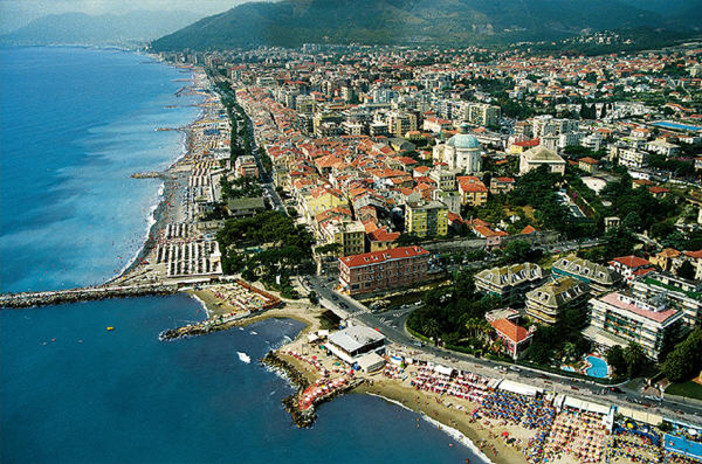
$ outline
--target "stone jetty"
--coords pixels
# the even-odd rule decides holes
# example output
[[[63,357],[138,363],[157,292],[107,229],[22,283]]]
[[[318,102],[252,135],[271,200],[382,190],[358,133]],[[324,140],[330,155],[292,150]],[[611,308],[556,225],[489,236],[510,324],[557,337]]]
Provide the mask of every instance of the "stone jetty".
[[[149,171],[151,172],[138,172],[134,173],[129,177],[136,179],[140,179],[157,178],[161,177],[163,174],[159,172],[153,171]]]
[[[235,321],[242,319],[250,315],[252,312],[244,312],[231,317],[221,317],[213,319],[208,319],[200,323],[190,324],[176,328],[163,331],[159,336],[159,341],[168,341],[182,338],[207,334],[229,329]]]
[[[310,384],[303,374],[292,364],[283,359],[275,351],[269,351],[260,363],[282,371],[286,374],[290,381],[298,389],[295,393],[283,399],[282,402],[286,410],[291,416],[298,428],[310,428],[316,420],[316,407],[341,395],[363,383],[362,379],[346,380],[337,379],[333,381],[321,380],[317,382],[334,384],[336,382],[340,385],[333,388],[325,388],[325,392],[315,397],[311,400],[305,400],[305,393],[318,384]]]
[[[156,284],[145,284],[143,285],[121,286],[100,286],[56,291],[38,292],[29,292],[0,295],[0,308],[25,308],[87,301],[100,300],[112,298],[119,298],[166,295],[178,293],[178,285]]]

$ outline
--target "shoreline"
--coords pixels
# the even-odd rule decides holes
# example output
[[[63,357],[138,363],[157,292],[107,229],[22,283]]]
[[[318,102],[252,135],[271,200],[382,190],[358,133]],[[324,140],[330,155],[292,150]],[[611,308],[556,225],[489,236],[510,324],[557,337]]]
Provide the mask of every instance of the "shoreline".
[[[417,391],[398,382],[384,377],[378,373],[368,375],[364,373],[363,378],[367,380],[346,393],[379,397],[397,406],[418,413],[424,421],[440,430],[486,462],[494,464],[512,464],[516,462],[526,462],[524,455],[500,440],[499,436],[491,436],[491,431],[484,427],[478,422],[471,423],[465,409],[460,411],[454,408],[448,409],[441,402],[437,402],[435,395]],[[268,310],[260,314],[250,316],[231,322],[230,327],[245,326],[270,319],[293,319],[305,324],[296,337],[292,340],[271,351],[295,370],[296,375],[292,376],[288,373],[283,377],[298,391],[298,382],[292,381],[292,377],[303,378],[310,385],[320,379],[319,372],[303,361],[289,355],[286,351],[307,334],[319,329],[319,317],[324,311],[318,309],[318,313],[304,312],[295,308],[285,307]],[[487,456],[486,450],[492,448],[496,449],[498,454]],[[478,445],[482,442],[488,443],[485,450]],[[411,401],[419,395],[421,401]]]
[[[423,412],[419,412],[407,406],[401,402],[375,393],[360,393],[370,396],[376,397],[409,411],[417,413],[427,422],[453,438],[467,448],[481,459],[489,463],[495,463],[488,456],[484,454],[482,450],[477,447],[473,441],[457,429],[454,428],[433,419],[424,413]]]
[[[206,95],[195,90],[197,68],[186,68],[189,72],[186,85],[174,92],[176,96],[184,89],[199,97],[199,101],[192,106],[199,108],[198,113],[192,121],[180,127],[169,129],[183,134],[184,138],[181,142],[181,148],[180,152],[161,173],[162,182],[159,188],[157,199],[146,219],[149,224],[146,230],[142,244],[132,259],[123,269],[100,285],[108,285],[129,279],[131,274],[138,270],[139,266],[157,248],[156,236],[178,212],[179,205],[168,200],[186,185],[182,175],[176,169],[178,164],[194,151],[194,126],[205,117],[206,113],[203,106],[206,100]],[[136,50],[132,53],[145,56],[157,63],[182,71],[184,68],[160,60],[156,55]]]

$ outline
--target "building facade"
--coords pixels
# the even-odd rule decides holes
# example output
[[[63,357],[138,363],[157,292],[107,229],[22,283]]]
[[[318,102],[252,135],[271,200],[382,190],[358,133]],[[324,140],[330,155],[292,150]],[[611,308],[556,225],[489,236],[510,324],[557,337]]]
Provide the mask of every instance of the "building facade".
[[[413,234],[419,237],[436,236],[445,236],[448,232],[448,208],[442,203],[435,201],[427,202],[407,203],[405,207],[405,232],[409,234]]]
[[[551,272],[556,277],[572,277],[583,282],[588,284],[593,293],[601,293],[609,291],[621,283],[622,278],[618,273],[606,267],[578,257],[574,255],[559,258],[553,265]]]
[[[429,257],[431,253],[420,247],[414,246],[412,247],[401,247],[392,249],[339,258],[339,280],[343,291],[352,295],[393,289],[423,283],[427,278]]]
[[[531,318],[546,324],[555,324],[562,311],[568,306],[576,306],[584,304],[589,294],[587,285],[580,281],[571,277],[560,277],[527,293],[526,294],[526,312]]]
[[[630,342],[635,342],[642,346],[650,358],[657,359],[661,351],[667,344],[677,340],[683,327],[683,312],[667,307],[665,300],[660,298],[646,301],[618,292],[613,292],[591,300],[591,326],[600,331],[613,335],[612,344],[626,344]]]
[[[536,264],[530,263],[522,263],[509,266],[500,267],[484,270],[476,274],[474,278],[476,290],[494,296],[500,297],[504,303],[509,305],[517,303],[523,300],[525,293],[539,285],[543,282],[543,275],[541,267]]]

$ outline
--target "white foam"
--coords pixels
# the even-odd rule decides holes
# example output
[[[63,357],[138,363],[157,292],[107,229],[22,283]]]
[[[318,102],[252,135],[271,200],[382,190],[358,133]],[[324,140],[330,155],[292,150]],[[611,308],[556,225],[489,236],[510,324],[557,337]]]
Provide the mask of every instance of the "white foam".
[[[459,431],[440,422],[430,417],[424,413],[419,413],[420,417],[451,437],[472,451],[477,456],[488,464],[493,462],[467,437]],[[409,411],[416,412],[398,401],[390,399],[381,395],[371,393],[367,393],[368,395],[380,398]]]
[[[237,354],[240,360],[245,363],[248,364],[252,363],[251,362],[251,358],[245,353],[241,352],[237,352]]]
[[[190,293],[189,296],[193,299],[197,301],[200,305],[208,318],[210,317],[210,314],[207,306],[203,300],[198,297],[195,293]]]

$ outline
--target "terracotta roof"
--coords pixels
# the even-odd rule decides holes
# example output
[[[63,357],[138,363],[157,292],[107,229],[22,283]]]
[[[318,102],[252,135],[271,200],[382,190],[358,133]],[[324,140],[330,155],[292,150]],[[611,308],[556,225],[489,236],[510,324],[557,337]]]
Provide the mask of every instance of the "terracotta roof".
[[[490,323],[493,328],[502,335],[514,342],[517,343],[521,342],[529,338],[530,334],[525,328],[513,323],[507,319],[499,319]]]
[[[368,234],[371,241],[388,242],[393,242],[399,238],[400,234],[399,232],[389,232],[383,228],[382,229],[378,229]]]
[[[702,248],[701,250],[695,251],[685,251],[684,254],[689,257],[697,259],[702,259]]]
[[[599,161],[591,157],[586,157],[579,159],[579,162],[586,163],[586,164],[597,165]]]
[[[535,147],[539,145],[541,140],[537,139],[533,139],[531,140],[527,140],[513,143],[514,146],[525,147]]]
[[[613,259],[613,261],[627,267],[634,268],[649,266],[650,264],[648,260],[631,255],[630,256],[618,257]]]
[[[428,256],[429,252],[421,247],[415,246],[410,247],[404,247],[367,253],[340,258],[338,259],[350,268],[354,268],[383,263],[389,260],[395,260],[413,258],[420,256]]]
[[[530,234],[536,232],[536,230],[533,226],[529,225],[528,224],[520,233],[521,235],[525,235]]]
[[[649,187],[649,191],[651,194],[664,193],[668,193],[669,191],[669,189],[663,187],[655,186],[651,186],[653,187]]]

